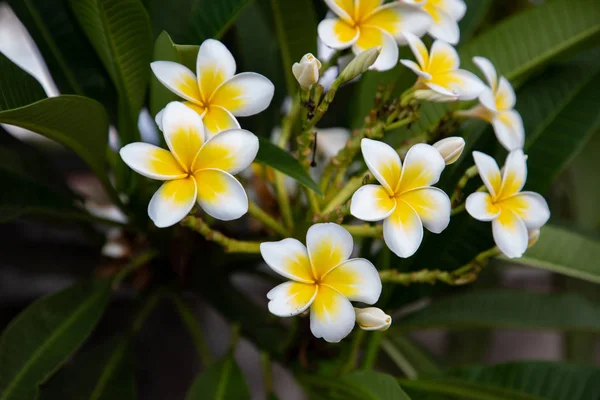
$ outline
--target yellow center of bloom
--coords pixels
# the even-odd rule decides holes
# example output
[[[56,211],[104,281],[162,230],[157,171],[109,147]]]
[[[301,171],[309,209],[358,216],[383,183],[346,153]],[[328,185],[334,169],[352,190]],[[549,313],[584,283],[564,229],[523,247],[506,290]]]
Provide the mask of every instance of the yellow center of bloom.
[[[334,32],[340,42],[346,43],[354,39],[358,33],[359,35],[356,46],[364,50],[383,45],[383,37],[380,30],[384,30],[392,35],[396,35],[400,20],[398,14],[391,9],[378,9],[381,3],[377,0],[363,0],[356,5],[353,1],[347,0],[337,0],[337,5],[345,11],[348,17],[338,20],[334,26]]]

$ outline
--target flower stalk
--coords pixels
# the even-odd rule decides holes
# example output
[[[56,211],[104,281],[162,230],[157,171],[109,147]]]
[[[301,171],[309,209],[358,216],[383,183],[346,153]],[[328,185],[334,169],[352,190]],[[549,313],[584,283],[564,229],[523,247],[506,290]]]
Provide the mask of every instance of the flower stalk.
[[[256,254],[260,253],[260,242],[242,241],[230,238],[217,231],[211,229],[201,218],[193,216],[188,216],[182,220],[182,225],[187,227],[201,234],[206,240],[214,242],[222,246],[227,253],[243,253]]]

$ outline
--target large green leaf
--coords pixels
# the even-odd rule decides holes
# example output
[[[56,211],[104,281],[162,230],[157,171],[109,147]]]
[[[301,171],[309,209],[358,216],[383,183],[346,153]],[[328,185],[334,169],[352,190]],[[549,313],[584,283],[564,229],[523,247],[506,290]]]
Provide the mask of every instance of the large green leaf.
[[[94,47],[103,64],[116,87],[119,95],[119,113],[118,130],[124,145],[135,140],[139,135],[137,128],[138,115],[145,100],[146,87],[150,76],[150,64],[152,57],[152,37],[149,18],[143,5],[139,0],[70,0],[72,8],[88,38]]]
[[[530,83],[519,93],[517,109],[523,116],[527,137],[525,149],[528,155],[528,170],[527,189],[546,194],[557,175],[583,147],[589,138],[600,126],[600,115],[597,111],[600,107],[600,98],[596,95],[600,90],[600,65],[598,61],[600,54],[600,48],[567,62],[550,68],[541,77]]]
[[[510,260],[511,263],[516,263],[549,270],[558,273],[593,282],[600,283],[600,240],[595,239],[566,229],[552,226],[547,226],[542,228],[539,240],[532,248],[528,250],[522,258]]]
[[[492,328],[531,329],[600,332],[600,304],[596,304],[574,294],[551,294],[504,290],[488,290],[455,295],[437,300],[420,310],[410,314],[399,322],[395,330],[407,330],[440,328],[449,329]]]
[[[12,321],[0,338],[0,400],[14,399],[25,400],[37,398],[39,385],[45,381],[76,350],[92,331],[102,314],[109,300],[111,289],[110,280],[101,280],[82,283],[36,301]]]
[[[197,377],[186,396],[186,400],[242,400],[251,398],[249,390],[243,374],[232,355],[226,355],[225,357],[211,365]]]
[[[397,382],[392,376],[373,371],[360,371],[345,375],[342,379],[351,389],[355,393],[356,397],[365,400],[410,400],[410,397],[402,390]]]
[[[0,112],[0,122],[25,128],[45,136],[62,144],[72,150],[82,158],[106,185],[110,186],[105,167],[105,155],[108,139],[108,118],[104,109],[101,104],[94,100],[76,95],[62,95],[57,97],[49,98],[38,101],[29,105]]]
[[[3,76],[0,80],[0,111],[21,107],[37,101],[46,98],[44,90],[38,81],[20,68],[0,52],[0,76]]]
[[[457,379],[438,379],[401,380],[400,383],[403,388],[415,398],[422,400],[438,400],[442,399],[465,400],[546,400],[546,398],[531,395],[513,390],[508,388],[504,388]]]
[[[307,53],[312,53],[316,54],[317,44],[317,23],[315,11],[311,0],[268,0],[272,11],[275,28],[280,48],[287,89],[288,93],[295,93],[298,88],[298,84],[292,73],[292,66],[295,62],[299,62],[303,55]]]
[[[321,194],[318,184],[313,180],[295,158],[286,151],[275,145],[268,140],[261,137],[259,137],[259,151],[256,157],[255,161],[273,168],[291,177],[304,186],[319,194]]]
[[[66,365],[41,388],[40,400],[62,400],[66,399],[91,400],[132,400],[136,398],[135,389],[133,357],[130,339],[123,337],[118,337],[96,346],[84,354],[78,355]]]
[[[407,377],[413,379],[420,376],[437,374],[440,370],[426,350],[409,338],[394,331],[387,333],[382,342],[382,347],[388,356],[404,374]]]
[[[9,4],[28,31],[40,51],[56,85],[61,93],[84,95],[94,98],[109,106],[114,96],[114,91],[110,79],[77,23],[72,14],[67,0],[10,0]]]
[[[219,1],[205,0],[196,0],[192,12],[190,20],[190,25],[187,36],[187,41],[191,43],[195,43],[199,44],[203,41],[210,38],[220,39],[234,22],[237,17],[244,7],[250,3],[250,0],[223,0]]]
[[[468,367],[449,372],[447,376],[457,379],[502,388],[511,389],[549,400],[588,400],[600,398],[600,369],[593,367],[547,362],[514,362],[492,366],[482,366]]]

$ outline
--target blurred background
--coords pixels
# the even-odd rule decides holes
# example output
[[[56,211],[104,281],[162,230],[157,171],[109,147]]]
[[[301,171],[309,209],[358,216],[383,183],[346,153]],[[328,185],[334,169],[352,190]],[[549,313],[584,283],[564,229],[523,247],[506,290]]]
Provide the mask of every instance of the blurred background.
[[[0,224],[0,324],[2,328],[34,299],[66,287],[93,272],[101,274],[129,250],[112,239],[110,229],[90,230],[79,224],[28,216]],[[488,326],[484,329],[451,330],[427,329],[410,332],[410,336],[436,358],[455,366],[473,363],[495,363],[517,360],[563,360],[586,364],[600,365],[600,353],[597,335],[583,332],[569,333],[543,330],[497,329]],[[162,302],[150,316],[136,343],[136,369],[140,399],[182,398],[201,367],[196,356],[192,340],[171,302]],[[548,194],[555,221],[595,238],[600,230],[600,157],[600,132],[596,132],[561,174]],[[0,1],[0,52],[36,78],[43,86],[48,96],[56,96],[60,92],[24,23],[33,15],[28,8],[31,0]],[[506,288],[536,292],[575,292],[593,301],[600,301],[600,293],[595,284],[538,269],[513,265],[505,261],[494,261],[476,283],[465,289]],[[0,125],[1,130],[35,148],[55,165],[77,192],[91,195],[98,200],[88,206],[96,213],[118,219],[119,215],[112,209],[95,178],[78,158],[58,145],[36,134],[17,127]],[[186,7],[191,15],[201,9],[203,0],[145,0],[151,12],[154,36],[166,29],[176,43],[197,44],[194,24],[182,23],[178,18]],[[214,356],[227,350],[229,326],[224,318],[201,298],[189,298]],[[86,347],[127,324],[132,301],[132,293],[121,289]],[[243,339],[235,355],[257,400],[264,398],[258,350],[249,342]],[[512,14],[544,1],[497,0],[491,2],[480,28],[474,35]],[[259,3],[249,2],[234,25],[222,39],[232,44],[250,28],[260,29]],[[98,61],[89,54],[81,53],[81,64],[89,67],[88,84],[100,96],[114,97]],[[266,293],[272,285],[245,274],[235,274],[234,285],[266,308]],[[282,399],[302,399],[303,395],[284,365],[275,363],[274,384]],[[150,113],[144,109],[139,118],[139,127],[145,141],[157,143],[158,133]],[[252,70],[269,75],[275,59],[265,58],[259,67],[248,65],[240,49],[231,45],[242,71]],[[271,133],[263,127],[274,126],[263,121],[248,119],[256,133],[267,136]],[[268,115],[274,121],[283,102],[283,93],[277,93]],[[55,18],[64,18],[64,32],[79,29],[65,18],[65,10],[57,6]],[[393,316],[400,325],[402,314],[422,305],[423,302],[406,304]],[[350,111],[340,108],[329,125],[340,125]],[[326,10],[321,1],[315,1],[315,8],[322,18]],[[51,7],[65,3],[53,0],[41,5]],[[262,49],[263,53],[277,55],[277,49]],[[391,362],[384,354],[382,363]],[[119,146],[113,134],[114,146]],[[140,284],[146,278],[139,276]]]

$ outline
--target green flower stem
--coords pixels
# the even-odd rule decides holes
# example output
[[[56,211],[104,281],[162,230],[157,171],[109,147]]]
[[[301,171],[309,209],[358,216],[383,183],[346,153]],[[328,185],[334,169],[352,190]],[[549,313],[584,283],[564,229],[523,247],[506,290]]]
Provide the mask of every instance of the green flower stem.
[[[341,376],[350,372],[355,368],[359,355],[360,348],[362,343],[365,336],[365,331],[361,329],[357,329],[354,333],[350,352],[346,362],[341,366]]]
[[[244,241],[228,238],[220,232],[212,230],[201,218],[193,216],[187,216],[181,223],[182,225],[191,229],[201,234],[206,240],[214,242],[222,246],[227,253],[239,253],[260,254],[260,242]]]
[[[373,368],[379,352],[384,332],[378,331],[369,332],[364,356],[361,365],[360,369],[365,370],[369,370]]]
[[[180,295],[174,295],[172,300],[178,312],[192,339],[195,348],[201,361],[202,365],[206,366],[210,364],[213,359],[208,346],[206,343],[205,337],[197,320],[193,312],[189,308]]]
[[[263,223],[267,227],[278,233],[283,237],[288,237],[288,232],[279,222],[269,215],[263,210],[254,202],[249,200],[249,204],[248,213],[255,218]]]
[[[474,165],[466,170],[464,174],[458,182],[455,188],[451,197],[451,204],[453,208],[457,206],[463,199],[463,191],[468,182],[474,177],[477,176],[478,172],[477,166]]]
[[[140,268],[144,266],[158,255],[157,251],[149,250],[151,251],[144,252],[136,256],[115,275],[112,286],[114,290],[119,286],[122,281],[132,273]]]
[[[462,204],[456,207],[451,210],[451,214],[449,215],[453,216],[458,214],[466,210],[466,205],[467,204],[463,203]]]
[[[272,369],[270,356],[267,352],[261,351],[260,355],[264,381],[265,391],[268,396],[273,393],[273,386]]]
[[[346,230],[354,236],[361,237],[368,237],[381,238],[383,233],[383,225],[379,224],[380,225],[374,225],[365,224],[361,225],[342,225]]]
[[[337,193],[329,202],[322,211],[323,215],[332,212],[335,208],[339,206],[348,200],[353,195],[356,190],[362,186],[364,180],[370,173],[366,172],[361,175],[350,179],[345,186],[340,189]]]
[[[344,204],[336,207],[331,212],[324,214],[315,214],[313,218],[313,223],[324,222],[335,222],[340,224],[345,216],[349,215],[350,211],[350,203],[349,201]]]
[[[315,192],[307,188],[303,187],[305,191],[309,205],[314,216],[315,215],[319,215],[320,213],[320,208],[319,201]]]
[[[382,282],[395,283],[405,285],[409,285],[413,283],[425,283],[434,284],[438,281],[446,283],[450,285],[463,285],[473,282],[477,277],[480,271],[486,266],[490,259],[500,254],[500,251],[496,246],[479,254],[471,261],[463,266],[452,271],[433,270],[425,269],[418,271],[406,273],[401,273],[394,269],[387,270],[378,272]]]

